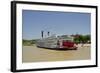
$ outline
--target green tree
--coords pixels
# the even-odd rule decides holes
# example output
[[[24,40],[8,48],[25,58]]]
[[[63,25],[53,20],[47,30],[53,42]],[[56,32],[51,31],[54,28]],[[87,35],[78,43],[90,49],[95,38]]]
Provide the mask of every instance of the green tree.
[[[74,42],[77,43],[86,43],[90,42],[91,38],[90,39],[90,35],[79,35],[78,37],[74,37]]]

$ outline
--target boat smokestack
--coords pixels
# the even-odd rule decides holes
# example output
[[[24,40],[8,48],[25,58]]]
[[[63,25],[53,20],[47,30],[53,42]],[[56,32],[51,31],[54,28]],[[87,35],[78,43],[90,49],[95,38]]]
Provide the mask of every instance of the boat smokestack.
[[[48,37],[50,34],[49,30],[47,33]]]
[[[41,31],[41,36],[43,39],[44,35],[44,31]]]

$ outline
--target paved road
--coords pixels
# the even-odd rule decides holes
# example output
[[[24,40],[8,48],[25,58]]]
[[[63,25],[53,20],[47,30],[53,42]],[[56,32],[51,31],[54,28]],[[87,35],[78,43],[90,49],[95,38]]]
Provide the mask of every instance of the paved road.
[[[87,47],[80,47],[76,50],[53,50],[41,48],[37,48],[34,44],[34,46],[23,46],[22,53],[22,59],[23,57],[22,61],[25,62],[38,62],[53,61],[58,61],[73,60],[81,60],[90,59],[90,47],[89,46]]]

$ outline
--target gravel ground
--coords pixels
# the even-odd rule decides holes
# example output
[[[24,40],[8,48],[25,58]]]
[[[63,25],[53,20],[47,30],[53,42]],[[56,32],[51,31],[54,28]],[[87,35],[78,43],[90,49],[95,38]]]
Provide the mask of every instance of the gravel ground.
[[[22,60],[24,63],[31,62],[40,62],[55,61],[63,61],[67,60],[65,61],[70,60],[84,60],[92,58],[91,57],[90,53],[91,55],[90,45],[86,46],[81,46],[83,47],[80,46],[76,49],[78,50],[54,50],[41,48],[37,48],[34,44],[33,46],[23,46],[22,53]]]

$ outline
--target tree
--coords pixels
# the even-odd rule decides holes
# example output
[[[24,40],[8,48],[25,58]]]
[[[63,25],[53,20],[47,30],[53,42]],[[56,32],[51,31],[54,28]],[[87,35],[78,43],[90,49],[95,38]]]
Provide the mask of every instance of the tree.
[[[86,43],[90,42],[91,38],[90,39],[90,35],[79,35],[78,37],[74,37],[74,42],[77,43]]]
[[[78,40],[80,39],[75,37],[74,40],[74,41],[77,45],[80,41]]]
[[[85,37],[86,43],[88,43],[92,40],[91,39],[90,35],[86,35]]]

